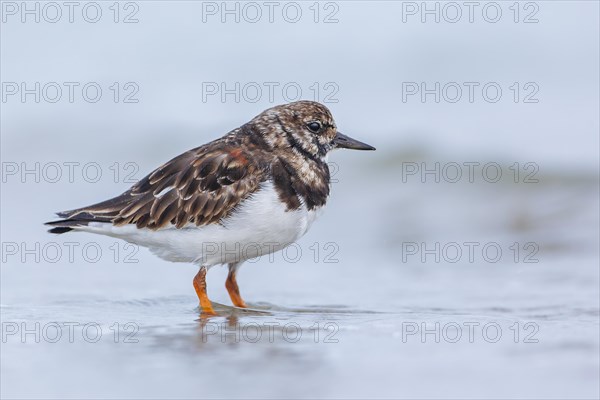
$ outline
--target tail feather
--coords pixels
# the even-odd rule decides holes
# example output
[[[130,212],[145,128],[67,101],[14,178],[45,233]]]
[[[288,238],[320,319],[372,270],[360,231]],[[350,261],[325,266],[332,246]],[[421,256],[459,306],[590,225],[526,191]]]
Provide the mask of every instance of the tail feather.
[[[62,234],[73,230],[73,228],[63,227],[57,227],[48,230],[49,233],[60,234]]]
[[[45,225],[55,226],[47,231],[51,233],[60,234],[68,232],[74,229],[75,227],[86,226],[91,222],[97,222],[112,223],[113,219],[117,217],[121,209],[128,204],[131,199],[129,192],[126,192],[121,195],[103,202],[86,207],[56,213],[58,217],[63,218],[60,220],[47,222]]]
[[[66,218],[55,221],[50,221],[43,224],[55,227],[48,230],[48,232],[60,234],[72,231],[74,227],[75,228],[79,226],[87,226],[91,222],[101,222],[112,223],[112,219],[110,216],[96,215],[91,214],[85,212],[77,214],[77,216],[70,218],[67,216],[69,212],[55,213],[60,217]]]
[[[88,225],[89,221],[78,219],[62,219],[64,220],[59,220],[47,222],[46,221],[45,225],[53,226],[55,227],[47,231],[51,233],[60,234],[65,233],[73,230],[73,227],[82,226]]]

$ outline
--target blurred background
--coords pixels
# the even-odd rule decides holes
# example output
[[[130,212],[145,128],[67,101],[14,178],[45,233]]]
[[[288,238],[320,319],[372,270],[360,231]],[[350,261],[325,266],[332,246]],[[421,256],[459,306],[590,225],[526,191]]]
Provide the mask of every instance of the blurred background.
[[[477,2],[247,2],[138,1],[89,3],[1,2],[1,146],[2,168],[1,215],[1,394],[3,398],[367,398],[599,398],[599,4],[593,1]],[[331,109],[341,132],[378,147],[376,152],[337,151],[329,157],[334,181],[326,212],[291,250],[245,264],[239,273],[240,290],[255,311],[233,310],[223,286],[227,269],[214,267],[208,277],[209,294],[222,316],[201,319],[191,281],[198,267],[171,263],[114,239],[81,234],[50,236],[41,223],[53,219],[53,212],[90,204],[119,194],[163,162],[184,151],[224,135],[268,107],[300,99],[321,101]]]

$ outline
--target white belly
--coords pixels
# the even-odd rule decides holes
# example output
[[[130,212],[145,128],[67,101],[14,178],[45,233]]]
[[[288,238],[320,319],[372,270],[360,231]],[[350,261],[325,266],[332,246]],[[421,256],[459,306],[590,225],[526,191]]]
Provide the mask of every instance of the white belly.
[[[197,227],[192,224],[180,229],[169,227],[154,231],[146,229],[138,229],[133,225],[117,227],[102,223],[93,223],[78,230],[102,234],[123,239],[135,244],[149,248],[153,253],[166,260],[180,262],[191,262],[209,266],[220,264],[239,262],[280,250],[303,236],[320,213],[320,209],[308,211],[304,205],[296,211],[286,211],[285,204],[280,201],[272,182],[266,182],[260,189],[238,206],[234,212],[220,224]]]

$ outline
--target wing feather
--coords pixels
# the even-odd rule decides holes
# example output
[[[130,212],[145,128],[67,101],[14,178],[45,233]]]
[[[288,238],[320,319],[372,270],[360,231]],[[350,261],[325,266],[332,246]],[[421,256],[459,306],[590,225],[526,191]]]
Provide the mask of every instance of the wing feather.
[[[118,225],[134,224],[139,228],[158,229],[172,225],[180,229],[190,223],[200,226],[217,223],[231,212],[241,201],[255,192],[266,178],[265,163],[250,158],[248,153],[238,146],[224,142],[201,147],[182,154],[161,166],[133,186],[130,190],[115,198],[87,207],[60,213],[60,216],[70,219],[109,222]]]

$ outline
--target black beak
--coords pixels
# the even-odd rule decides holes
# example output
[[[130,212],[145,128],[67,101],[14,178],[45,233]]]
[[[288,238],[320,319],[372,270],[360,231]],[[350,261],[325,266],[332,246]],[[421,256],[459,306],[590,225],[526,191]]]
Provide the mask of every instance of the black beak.
[[[360,150],[376,150],[375,148],[365,143],[359,141],[355,139],[349,137],[339,132],[338,131],[333,141],[336,148],[342,148]]]

